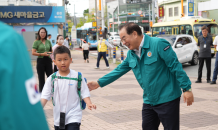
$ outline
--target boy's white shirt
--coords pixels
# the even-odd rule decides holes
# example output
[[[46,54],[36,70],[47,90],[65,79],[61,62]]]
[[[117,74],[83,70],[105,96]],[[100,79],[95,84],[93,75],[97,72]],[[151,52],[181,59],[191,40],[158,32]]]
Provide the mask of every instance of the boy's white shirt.
[[[54,82],[54,94],[53,99],[55,103],[55,106],[53,106],[54,126],[59,126],[60,116],[60,112],[61,112],[65,112],[66,113],[65,123],[65,125],[66,125],[70,123],[76,122],[80,123],[82,118],[82,112],[80,104],[80,101],[77,89],[77,81],[75,80],[62,79],[58,79],[58,85],[59,93],[58,93],[57,86],[57,81]],[[51,76],[48,77],[45,83],[43,90],[41,94],[41,98],[48,100],[50,100],[52,96],[52,91]],[[81,93],[82,99],[87,98],[85,97],[90,97],[90,93],[86,82],[85,81],[83,77],[82,78],[81,89]],[[70,70],[70,74],[69,74],[65,77],[78,78],[78,72],[74,71],[75,70]],[[68,94],[67,108],[68,109],[66,109],[66,104],[67,96]],[[56,76],[60,76],[59,71],[58,73],[57,71]],[[59,95],[57,95],[60,94],[60,103],[59,100]],[[60,104],[61,106],[61,111],[60,110]],[[70,88],[69,85],[68,85],[70,82]],[[68,93],[69,90],[69,95]]]

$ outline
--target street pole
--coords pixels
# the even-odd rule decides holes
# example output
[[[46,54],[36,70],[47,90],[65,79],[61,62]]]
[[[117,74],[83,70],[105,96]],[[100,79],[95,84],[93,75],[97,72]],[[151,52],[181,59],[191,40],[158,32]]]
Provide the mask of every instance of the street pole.
[[[184,13],[183,4],[183,0],[181,0],[181,17],[184,17]]]
[[[119,19],[119,0],[117,0],[118,2],[118,27],[119,28],[120,20]],[[119,33],[119,29],[118,28],[118,34]]]
[[[102,10],[101,8],[102,12],[101,10],[102,21],[102,32],[104,35],[104,25],[105,27],[104,18],[104,5],[103,0],[102,0],[101,5]]]
[[[96,16],[95,14],[96,22],[96,39],[98,40],[99,39],[98,36],[98,28],[97,24],[98,26],[97,19],[97,0],[95,0],[95,8]]]
[[[151,18],[150,13],[151,15],[150,10],[150,3],[149,5],[149,23],[151,22]],[[149,30],[151,33],[151,30],[150,23],[149,26]]]
[[[113,33],[114,31],[114,11],[112,15],[113,17],[112,16],[113,19]]]
[[[74,5],[74,26],[76,26],[76,25],[75,22],[76,24],[75,13],[75,3]]]
[[[62,0],[62,6],[64,6],[65,16],[65,21],[64,26],[65,28],[62,29],[65,30],[66,33],[66,16],[65,5],[65,0]]]
[[[154,4],[154,0],[152,0],[152,22],[155,23],[155,15]]]
[[[157,18],[159,21],[159,11],[158,0],[155,1],[157,10],[156,9],[157,13]],[[158,22],[158,21],[157,20],[157,22]]]

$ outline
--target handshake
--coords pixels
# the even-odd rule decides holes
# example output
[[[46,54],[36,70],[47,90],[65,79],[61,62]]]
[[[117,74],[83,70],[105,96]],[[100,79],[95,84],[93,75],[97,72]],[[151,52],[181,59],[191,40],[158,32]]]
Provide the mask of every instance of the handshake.
[[[97,88],[101,86],[97,83],[99,82],[93,81],[90,82],[87,83],[87,84],[90,91],[97,89]]]

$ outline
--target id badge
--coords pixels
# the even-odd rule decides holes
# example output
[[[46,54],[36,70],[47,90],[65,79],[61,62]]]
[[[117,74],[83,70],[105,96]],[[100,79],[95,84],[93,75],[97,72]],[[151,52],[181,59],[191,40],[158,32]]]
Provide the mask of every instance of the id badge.
[[[64,112],[60,112],[60,117],[59,128],[61,129],[65,129],[65,113]]]
[[[206,48],[206,44],[204,44],[204,48]]]
[[[101,45],[98,47],[101,48]]]

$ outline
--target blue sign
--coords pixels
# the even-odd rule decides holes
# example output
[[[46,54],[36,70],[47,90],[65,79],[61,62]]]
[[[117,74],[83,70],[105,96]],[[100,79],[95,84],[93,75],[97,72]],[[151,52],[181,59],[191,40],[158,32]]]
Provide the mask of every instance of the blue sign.
[[[65,10],[63,6],[0,6],[0,21],[7,23],[50,23],[48,22],[56,23],[65,22]]]
[[[188,0],[188,16],[194,16],[194,0]]]

